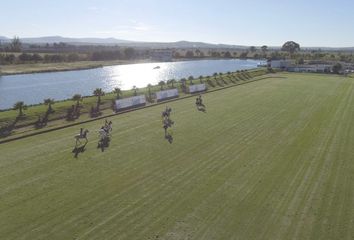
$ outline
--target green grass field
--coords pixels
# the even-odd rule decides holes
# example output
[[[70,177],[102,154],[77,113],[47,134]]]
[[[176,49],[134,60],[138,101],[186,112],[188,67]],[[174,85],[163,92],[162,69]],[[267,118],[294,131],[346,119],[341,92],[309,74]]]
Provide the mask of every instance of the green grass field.
[[[171,118],[176,122],[173,128],[174,143],[170,144],[165,140],[160,117],[163,106],[157,106],[113,117],[113,135],[110,147],[103,152],[96,148],[98,139],[97,131],[103,121],[92,122],[82,126],[90,130],[89,141],[85,151],[75,159],[72,152],[74,142],[73,135],[77,133],[79,127],[69,128],[0,145],[0,239],[204,239],[354,239],[354,79],[327,75],[305,74],[277,74],[284,77],[264,80],[203,95],[208,112],[204,113],[196,111],[193,97],[170,103],[173,110]]]

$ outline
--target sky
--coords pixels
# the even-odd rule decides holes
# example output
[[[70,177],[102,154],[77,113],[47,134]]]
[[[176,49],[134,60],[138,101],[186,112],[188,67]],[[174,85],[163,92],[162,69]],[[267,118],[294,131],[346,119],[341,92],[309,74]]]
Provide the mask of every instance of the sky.
[[[54,36],[73,37],[93,37],[106,38],[111,37],[128,40],[158,42],[170,42],[182,40],[254,46],[266,45],[271,46],[279,46],[289,40],[297,41],[302,47],[354,47],[354,1],[348,0],[278,0],[172,0],[30,0],[1,1],[0,28],[0,36],[13,37],[13,36],[26,37]]]

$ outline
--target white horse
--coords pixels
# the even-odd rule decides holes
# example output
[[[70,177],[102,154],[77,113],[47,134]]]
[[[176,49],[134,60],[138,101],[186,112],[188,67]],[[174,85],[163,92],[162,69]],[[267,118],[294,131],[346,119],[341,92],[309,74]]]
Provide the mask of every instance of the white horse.
[[[87,129],[83,131],[82,134],[78,134],[74,136],[75,140],[76,140],[76,144],[75,146],[79,145],[78,144],[78,143],[81,144],[80,138],[81,139],[85,139],[85,143],[86,145],[88,141],[87,137],[87,133],[88,135],[89,129],[88,131]]]
[[[109,136],[109,133],[103,128],[102,128],[98,131],[99,135],[101,141]]]
[[[109,137],[110,137],[110,133],[112,132],[112,122],[106,122],[105,126],[104,126],[98,131],[100,138],[101,141]]]

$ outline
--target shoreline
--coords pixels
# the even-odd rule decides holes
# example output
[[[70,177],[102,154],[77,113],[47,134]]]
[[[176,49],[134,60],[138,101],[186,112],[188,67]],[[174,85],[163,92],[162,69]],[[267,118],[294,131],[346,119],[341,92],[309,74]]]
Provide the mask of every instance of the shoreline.
[[[27,64],[3,65],[0,73],[0,77],[3,76],[7,76],[28,74],[43,73],[58,72],[75,71],[92,69],[99,68],[107,66],[124,65],[136,64],[145,63],[152,63],[156,62],[149,59],[144,59],[142,60],[133,60],[135,61],[128,60],[106,61],[84,61],[76,62],[54,63],[47,63]],[[21,70],[17,70],[16,68],[21,68]]]
[[[0,69],[0,76],[8,76],[29,74],[44,73],[59,72],[76,71],[93,69],[100,68],[108,66],[125,65],[137,64],[144,63],[159,63],[159,61],[154,61],[150,59],[141,59],[139,60],[125,60],[103,61],[82,61],[76,62],[54,63],[43,63],[25,64],[7,65],[3,65]],[[171,63],[172,62],[194,61],[211,60],[247,60],[249,59],[229,58],[181,58],[179,59],[172,59]]]

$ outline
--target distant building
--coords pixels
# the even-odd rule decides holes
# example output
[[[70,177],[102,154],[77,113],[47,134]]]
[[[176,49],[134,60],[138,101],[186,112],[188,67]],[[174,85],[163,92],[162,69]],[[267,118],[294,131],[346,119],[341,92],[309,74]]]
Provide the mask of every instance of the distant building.
[[[297,65],[291,66],[287,68],[287,71],[292,72],[305,72],[322,73],[327,73],[331,72],[332,68],[332,65],[320,64],[316,64],[318,65]]]
[[[285,70],[293,64],[293,61],[291,60],[271,60],[268,62],[268,66],[272,68],[284,69]]]
[[[173,56],[173,52],[170,50],[154,50],[151,54],[151,59],[155,61],[160,61],[165,62],[172,61]]]

